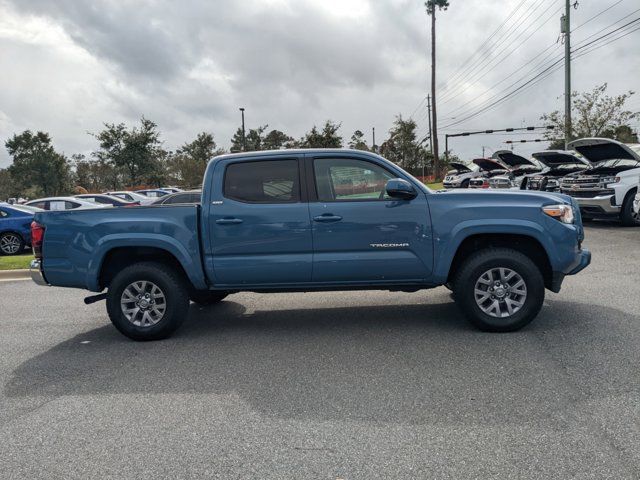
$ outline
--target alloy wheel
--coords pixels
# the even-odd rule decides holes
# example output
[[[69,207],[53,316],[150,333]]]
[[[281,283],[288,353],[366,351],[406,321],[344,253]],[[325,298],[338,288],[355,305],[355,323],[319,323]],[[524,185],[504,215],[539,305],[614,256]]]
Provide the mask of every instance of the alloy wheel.
[[[488,269],[477,279],[474,290],[474,296],[477,306],[487,315],[498,318],[506,318],[512,316],[522,309],[525,303],[527,296],[527,286],[521,275],[511,269],[502,267]]]
[[[158,323],[163,317],[167,307],[165,294],[157,285],[149,281],[141,280],[130,283],[123,291],[120,302],[121,309],[126,319],[134,325],[140,327],[149,327]]]

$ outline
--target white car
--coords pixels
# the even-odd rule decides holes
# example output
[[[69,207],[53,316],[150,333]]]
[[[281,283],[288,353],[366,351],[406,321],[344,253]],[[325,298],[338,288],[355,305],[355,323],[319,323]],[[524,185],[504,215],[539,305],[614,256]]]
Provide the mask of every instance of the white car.
[[[113,206],[110,205],[96,204],[97,203],[73,197],[51,197],[35,199],[25,203],[25,205],[40,208],[49,211],[60,211],[64,210],[109,208]]]
[[[638,191],[638,192],[635,197],[633,205],[633,210],[636,216],[636,217],[640,217],[640,184],[639,182]]]
[[[144,195],[134,192],[128,191],[113,191],[111,192],[104,192],[104,194],[114,196],[126,200],[130,202],[139,202],[140,205],[149,205],[153,203],[157,198],[148,197]]]
[[[525,176],[541,172],[542,170],[541,166],[537,164],[533,161],[515,153],[510,150],[500,150],[493,153],[492,157],[505,165],[509,168],[510,173],[506,178],[510,179],[513,185],[509,186],[504,180],[504,176],[500,178],[501,182],[498,182],[498,179],[495,180],[496,184],[500,183],[502,185],[495,187],[492,184],[491,188],[517,188],[519,189]]]
[[[572,141],[569,146],[577,151],[589,162],[590,166],[586,171],[565,176],[562,180],[560,188],[562,193],[575,197],[584,218],[603,217],[618,217],[624,225],[631,226],[640,225],[640,215],[634,209],[634,199],[638,191],[638,185],[640,173],[640,144],[624,144],[615,140],[603,138],[586,138]]]
[[[451,162],[450,165],[453,170],[448,171],[443,181],[443,186],[445,189],[454,188],[468,188],[470,180],[481,175],[481,173],[475,164],[470,166],[460,162]]]

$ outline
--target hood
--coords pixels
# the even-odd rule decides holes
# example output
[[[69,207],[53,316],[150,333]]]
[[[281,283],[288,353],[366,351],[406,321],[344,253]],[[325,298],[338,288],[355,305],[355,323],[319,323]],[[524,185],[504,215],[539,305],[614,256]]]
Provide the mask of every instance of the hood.
[[[467,173],[472,171],[466,164],[459,162],[451,162],[450,165],[456,173]]]
[[[546,151],[538,152],[531,154],[535,159],[547,167],[554,168],[560,165],[578,164],[589,165],[590,163],[585,159],[577,156],[575,152],[560,150],[548,150]]]
[[[509,150],[501,150],[494,152],[492,158],[500,161],[506,165],[510,167],[516,167],[529,166],[538,167],[532,161]]]
[[[492,159],[482,158],[473,159],[473,163],[477,165],[481,170],[490,172],[496,170],[506,170],[505,166],[497,161]]]
[[[620,160],[620,159],[640,161],[640,144],[624,144],[615,140],[603,138],[584,138],[570,142],[569,146],[585,157],[585,159],[592,163],[596,163],[606,160]]]

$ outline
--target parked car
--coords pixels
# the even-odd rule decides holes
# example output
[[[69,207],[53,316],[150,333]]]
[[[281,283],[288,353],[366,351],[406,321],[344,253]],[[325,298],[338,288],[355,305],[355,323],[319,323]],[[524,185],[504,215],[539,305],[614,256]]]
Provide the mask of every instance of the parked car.
[[[633,210],[633,202],[638,189],[638,180],[640,176],[640,144],[624,144],[615,140],[603,138],[585,138],[573,141],[569,145],[584,157],[590,164],[590,168],[583,172],[576,173],[563,177],[561,184],[561,192],[571,196],[576,199],[585,218],[604,217],[610,217],[619,218],[623,224],[629,226],[640,226],[640,216]]]
[[[498,150],[491,156],[509,168],[509,174],[504,176],[500,179],[502,183],[498,188],[520,188],[523,181],[530,174],[541,172],[542,170],[541,166],[537,164],[533,161],[515,153],[510,150]],[[507,177],[512,184],[506,187],[506,181],[502,180]]]
[[[155,199],[135,192],[127,191],[112,191],[110,192],[104,192],[104,194],[117,197],[125,200],[131,202],[137,202],[141,205],[148,205],[153,203]]]
[[[0,255],[14,255],[22,253],[26,247],[31,246],[31,231],[30,226],[35,213],[42,210],[37,208],[5,203],[0,203]]]
[[[640,183],[635,197],[633,206],[633,210],[636,216],[640,216]]]
[[[160,189],[145,189],[141,190],[136,190],[135,194],[136,193],[154,199],[168,195],[170,192]]]
[[[589,162],[577,155],[576,152],[559,150],[549,150],[533,153],[532,155],[536,160],[546,167],[542,172],[530,175],[528,175],[527,181],[522,183],[522,189],[556,192],[560,191],[560,185],[561,179],[565,176],[574,173],[583,172],[589,167]]]
[[[116,207],[129,207],[141,205],[139,201],[129,201],[115,196],[103,194],[81,194],[74,197],[99,204],[110,205]]]
[[[447,189],[454,188],[468,188],[470,180],[481,175],[481,173],[476,165],[469,166],[460,162],[451,162],[450,165],[453,170],[448,171],[443,181],[443,187]]]
[[[492,177],[501,176],[505,177],[509,175],[509,171],[505,165],[494,159],[481,158],[473,159],[473,163],[479,167],[480,176],[477,177],[470,180],[469,184],[469,188],[480,189],[487,189],[491,187],[490,180]]]
[[[181,192],[184,190],[176,187],[162,187],[159,189],[166,191],[170,193],[176,193]]]
[[[107,292],[85,299],[89,303],[106,298],[108,315],[118,331],[138,341],[168,337],[188,315],[189,299],[199,303],[214,303],[237,291],[275,292],[375,289],[411,292],[447,284],[453,289],[455,301],[471,322],[484,331],[513,331],[531,322],[543,305],[545,288],[558,292],[565,276],[577,273],[590,264],[590,253],[582,247],[584,234],[576,202],[564,195],[538,192],[477,192],[459,189],[438,195],[391,162],[369,152],[334,149],[251,152],[218,156],[208,164],[203,184],[203,205],[179,205],[165,208],[147,207],[91,212],[37,213],[31,228],[36,259],[31,264],[32,277],[37,283]]]
[[[192,190],[190,191],[183,191],[167,195],[159,198],[153,202],[153,205],[164,205],[187,204],[198,204],[201,202],[202,190]]]
[[[47,198],[35,199],[25,203],[25,205],[37,207],[43,210],[56,210],[89,209],[104,208],[109,206],[107,205],[100,205],[90,201],[73,197],[49,197]]]

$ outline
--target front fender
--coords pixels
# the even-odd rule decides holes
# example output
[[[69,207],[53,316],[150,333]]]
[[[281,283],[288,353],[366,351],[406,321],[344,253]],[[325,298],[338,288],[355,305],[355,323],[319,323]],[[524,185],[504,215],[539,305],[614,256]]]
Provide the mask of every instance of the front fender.
[[[533,238],[539,242],[546,252],[552,266],[561,263],[557,250],[549,234],[544,228],[548,227],[535,222],[526,220],[488,219],[470,220],[463,221],[453,227],[447,235],[435,238],[435,247],[436,259],[434,273],[436,283],[443,283],[447,280],[453,260],[458,249],[464,240],[474,235],[489,234],[500,234],[521,235]]]
[[[94,252],[88,264],[86,275],[86,284],[88,289],[92,291],[100,291],[99,278],[104,260],[108,252],[116,248],[129,247],[150,247],[164,250],[173,255],[181,265],[193,286],[197,289],[206,289],[207,285],[199,258],[194,259],[182,244],[175,239],[166,235],[147,233],[142,234],[128,233],[120,233],[102,236],[96,244]]]

